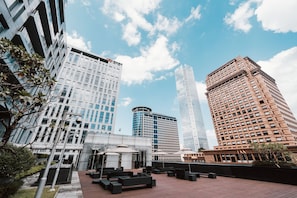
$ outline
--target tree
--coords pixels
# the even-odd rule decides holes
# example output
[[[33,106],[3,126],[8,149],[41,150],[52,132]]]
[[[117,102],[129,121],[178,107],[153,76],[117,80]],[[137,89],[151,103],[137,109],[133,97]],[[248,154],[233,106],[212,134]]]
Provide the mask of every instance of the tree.
[[[10,195],[14,194],[20,188],[23,183],[17,176],[21,173],[22,173],[28,170],[33,166],[35,162],[35,158],[30,150],[26,148],[13,146],[14,145],[7,143],[9,144],[4,145],[2,149],[0,149],[0,197],[10,197]]]
[[[10,41],[4,38],[0,39],[0,119],[0,138],[2,137],[0,145],[0,150],[8,142],[14,130],[24,127],[23,123],[43,110],[43,108],[48,101],[49,93],[54,85],[55,79],[50,75],[50,71],[45,68],[43,58],[37,54],[30,54],[21,46],[16,46]]]
[[[285,145],[277,143],[271,143],[267,144],[261,143],[253,143],[252,146],[253,150],[257,153],[261,155],[262,161],[263,162],[267,162],[276,166],[279,167],[281,163],[292,162],[292,160],[291,153],[290,153]]]
[[[30,169],[35,163],[35,158],[31,151],[28,149],[24,147],[20,147],[14,146],[11,144],[6,144],[3,149],[0,150],[0,178],[1,178],[5,177],[14,178],[19,174]]]

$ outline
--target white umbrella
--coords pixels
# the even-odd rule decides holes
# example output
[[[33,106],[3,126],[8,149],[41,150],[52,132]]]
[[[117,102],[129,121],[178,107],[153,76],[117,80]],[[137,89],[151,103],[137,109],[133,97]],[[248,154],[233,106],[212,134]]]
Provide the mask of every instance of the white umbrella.
[[[120,144],[122,145],[119,145],[115,148],[105,150],[108,152],[119,153],[137,153],[138,151],[129,147],[127,146],[129,145]]]
[[[197,153],[193,151],[189,148],[184,148],[174,153],[175,154],[183,155],[182,154],[184,155],[185,154],[193,154]],[[188,164],[189,168],[189,172],[191,172],[191,170],[190,163]]]
[[[128,147],[128,145],[122,144],[120,145],[119,145],[115,148],[107,149],[107,152],[112,152],[119,153],[121,154],[121,160],[123,156],[124,156],[125,152],[126,154],[131,153],[138,153],[138,151],[132,148]],[[128,163],[123,163],[125,164],[124,167],[122,163],[122,159],[121,162],[121,166],[122,166],[125,168],[125,165],[126,165],[128,169],[128,167],[131,168],[130,162]]]
[[[162,161],[163,167],[164,169],[164,155],[167,155],[168,153],[163,151],[160,149],[156,150],[151,154],[156,156],[161,155],[163,156],[162,158],[163,160]]]
[[[102,180],[103,169],[104,165],[105,156],[108,155],[120,155],[118,153],[106,152],[103,151],[97,154],[98,155],[102,155],[102,160],[101,167],[100,176],[99,180]]]

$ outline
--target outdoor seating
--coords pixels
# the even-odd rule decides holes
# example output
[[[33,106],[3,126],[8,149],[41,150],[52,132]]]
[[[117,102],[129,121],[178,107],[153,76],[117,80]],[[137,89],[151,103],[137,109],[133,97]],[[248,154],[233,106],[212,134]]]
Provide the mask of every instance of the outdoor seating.
[[[124,186],[125,190],[126,188],[141,187],[146,187],[151,188],[156,185],[156,181],[152,179],[153,178],[149,175],[145,174],[136,174],[138,175],[128,176],[118,176],[118,180],[113,180],[103,179],[100,181],[100,185],[106,190],[109,189],[112,194],[118,194],[122,192]],[[130,172],[125,172],[128,173]]]
[[[142,187],[151,188],[156,185],[156,180],[152,179],[152,178],[150,174],[141,172],[142,173],[137,173],[136,175],[131,171],[111,171],[110,168],[108,173],[107,173],[105,178],[95,179],[93,179],[92,183],[99,184],[101,185],[104,190],[109,190],[113,194],[117,194],[122,192],[122,188],[124,189],[128,188],[133,189],[133,188],[137,189]]]
[[[115,179],[116,179],[122,176],[128,176],[132,177],[133,176],[133,172],[131,171],[115,171],[117,172],[113,172],[107,173],[107,178],[108,180]]]
[[[197,172],[192,172],[190,173],[196,175],[197,178],[202,177],[206,177],[214,179],[216,178],[216,173],[211,172],[207,173]]]
[[[122,192],[122,184],[118,182],[111,182],[109,188],[111,193],[114,194],[118,194]]]
[[[152,172],[152,166],[147,166],[143,169],[143,173],[151,174]]]
[[[171,177],[175,177],[175,171],[168,171],[167,174],[167,176]]]
[[[196,181],[197,177],[195,174],[193,174],[190,172],[184,169],[175,169],[175,174],[176,178],[181,179],[192,181]]]
[[[169,171],[174,171],[174,167],[156,167],[158,168],[154,168],[152,169],[152,173],[156,174],[167,173]]]
[[[103,188],[105,190],[109,189],[109,186],[111,182],[107,179],[103,179],[99,181],[99,183]]]
[[[101,175],[101,169],[97,169],[97,171],[95,172],[91,172],[89,175],[90,177],[94,179],[99,178],[101,177],[99,176],[106,177],[107,174],[114,172],[120,172],[123,170],[121,169],[116,169],[112,167],[105,167],[104,169],[103,167],[103,171]]]
[[[144,186],[148,187],[152,188],[153,184],[152,180],[153,180],[151,176],[146,176],[140,175],[142,176],[125,177],[120,177],[118,178],[118,182],[122,184],[122,186],[133,186],[146,185]]]

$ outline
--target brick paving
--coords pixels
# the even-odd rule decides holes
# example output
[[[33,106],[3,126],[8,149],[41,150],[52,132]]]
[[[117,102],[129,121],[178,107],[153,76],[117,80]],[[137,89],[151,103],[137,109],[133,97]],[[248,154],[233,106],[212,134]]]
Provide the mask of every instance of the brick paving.
[[[169,177],[165,174],[152,174],[152,176],[156,181],[156,186],[152,188],[145,188],[129,190],[127,189],[120,194],[111,194],[109,190],[105,190],[98,184],[92,184],[92,178],[85,174],[85,171],[78,172],[82,192],[84,198],[98,198],[102,197],[123,198],[131,198],[135,197],[140,198],[155,198],[159,197],[166,198],[176,197],[193,198],[231,198],[238,198],[236,197],[245,198],[297,198],[297,186],[284,184],[251,180],[218,176],[216,179],[204,178],[202,177],[197,179],[197,181],[190,181],[178,179],[174,177]],[[133,170],[136,172],[141,170]]]

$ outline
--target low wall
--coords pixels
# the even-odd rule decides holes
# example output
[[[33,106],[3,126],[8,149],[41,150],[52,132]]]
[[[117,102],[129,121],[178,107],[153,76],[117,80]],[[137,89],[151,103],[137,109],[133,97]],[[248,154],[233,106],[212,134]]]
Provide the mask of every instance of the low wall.
[[[213,172],[220,176],[232,177],[239,178],[256,180],[287,184],[297,185],[297,168],[295,167],[290,168],[264,167],[254,167],[250,165],[239,165],[217,164],[197,164],[191,163],[190,166],[192,172]],[[189,169],[189,163],[164,163],[164,167],[171,167],[178,168]],[[162,163],[153,162],[153,167],[158,167],[163,166]]]

